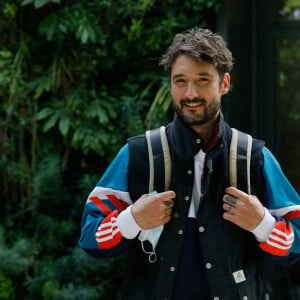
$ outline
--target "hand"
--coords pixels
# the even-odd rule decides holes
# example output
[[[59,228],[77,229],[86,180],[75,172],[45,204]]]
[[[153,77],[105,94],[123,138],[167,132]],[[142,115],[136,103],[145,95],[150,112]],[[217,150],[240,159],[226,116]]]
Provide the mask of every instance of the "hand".
[[[172,212],[172,208],[174,204],[173,200],[176,196],[175,192],[171,191],[167,191],[153,195],[143,195],[133,204],[131,208],[131,212],[135,220],[140,227],[145,230],[153,228],[164,224],[170,221]]]
[[[253,195],[249,195],[240,190],[233,187],[230,187],[225,190],[225,194],[223,197],[224,205],[223,203],[223,208],[225,211],[223,218],[235,224],[245,230],[251,231],[261,222],[264,216],[265,211],[263,206],[257,197]]]

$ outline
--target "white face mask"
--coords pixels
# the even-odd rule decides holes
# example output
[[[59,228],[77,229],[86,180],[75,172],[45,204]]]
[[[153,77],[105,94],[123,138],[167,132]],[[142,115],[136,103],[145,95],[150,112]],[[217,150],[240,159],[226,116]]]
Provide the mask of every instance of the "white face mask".
[[[142,230],[139,235],[138,239],[141,241],[145,241],[147,240],[152,244],[153,248],[155,248],[157,244],[164,227],[162,224],[161,226],[159,226],[149,230]]]
[[[157,257],[155,250],[155,248],[158,242],[164,227],[163,225],[147,230],[142,230],[139,235],[138,238],[141,242],[143,251],[144,253],[149,254],[149,257],[148,258],[150,263],[154,263],[156,261]],[[143,242],[145,241],[148,240],[152,246],[152,251],[147,251],[144,249],[144,245]],[[148,195],[153,195],[157,194],[157,192],[155,191]]]
[[[148,258],[150,263],[154,263],[156,261],[157,257],[155,250],[155,248],[158,242],[164,226],[162,225],[160,226],[159,226],[149,230],[142,230],[139,235],[138,238],[141,242],[144,253],[149,254],[149,258]],[[151,243],[152,247],[152,251],[146,251],[144,248],[143,242],[145,241],[147,240]]]

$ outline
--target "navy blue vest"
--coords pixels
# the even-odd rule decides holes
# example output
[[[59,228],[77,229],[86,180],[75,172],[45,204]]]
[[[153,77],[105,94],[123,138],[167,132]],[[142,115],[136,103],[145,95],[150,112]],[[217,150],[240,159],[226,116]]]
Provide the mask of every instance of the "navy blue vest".
[[[172,160],[172,172],[171,187],[176,193],[175,204],[171,221],[166,224],[156,250],[159,259],[154,263],[149,263],[148,258],[142,251],[138,240],[129,251],[125,283],[121,299],[194,299],[194,294],[199,299],[207,300],[209,296],[235,300],[246,296],[250,299],[263,299],[266,287],[263,277],[263,255],[252,234],[223,219],[222,198],[225,188],[229,186],[228,171],[228,155],[231,136],[231,129],[221,118],[220,123],[220,137],[215,146],[207,154],[203,179],[203,195],[196,219],[187,218],[188,211],[192,194],[194,174],[194,156],[202,146],[199,142],[199,136],[183,123],[176,115],[174,122],[169,124],[166,129]],[[146,140],[144,134],[128,140],[130,152],[128,182],[131,199],[136,200],[143,194],[148,193],[149,174],[148,155]],[[255,139],[252,151],[251,171],[252,185],[252,191],[260,200],[263,193],[263,189],[261,149],[264,143]],[[233,273],[242,269],[248,280],[238,284],[234,282]]]

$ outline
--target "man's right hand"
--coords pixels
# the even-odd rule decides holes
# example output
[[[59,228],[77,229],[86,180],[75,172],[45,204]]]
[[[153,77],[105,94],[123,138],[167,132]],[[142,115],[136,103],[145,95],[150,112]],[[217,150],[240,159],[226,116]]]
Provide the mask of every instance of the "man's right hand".
[[[172,212],[172,208],[174,204],[173,200],[176,196],[175,191],[168,191],[160,193],[153,195],[148,195],[150,194],[143,195],[132,205],[131,210],[132,215],[139,226],[144,230],[151,229],[157,227],[166,223],[170,221]]]

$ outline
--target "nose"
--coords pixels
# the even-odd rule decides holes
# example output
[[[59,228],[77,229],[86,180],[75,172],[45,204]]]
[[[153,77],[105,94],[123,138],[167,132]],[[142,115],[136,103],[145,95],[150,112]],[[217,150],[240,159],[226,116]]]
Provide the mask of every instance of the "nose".
[[[186,98],[191,100],[198,97],[198,91],[196,86],[191,82],[187,85],[185,95]]]

